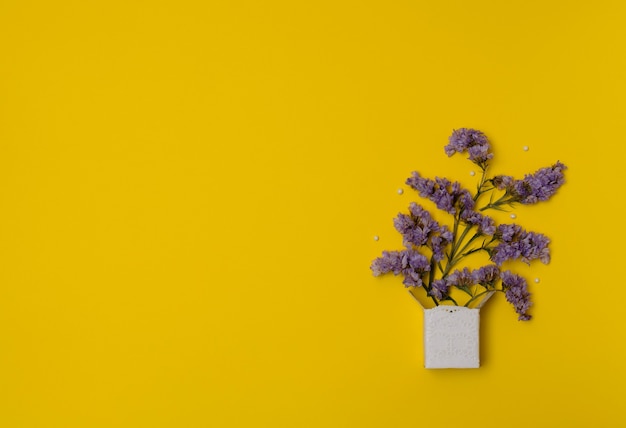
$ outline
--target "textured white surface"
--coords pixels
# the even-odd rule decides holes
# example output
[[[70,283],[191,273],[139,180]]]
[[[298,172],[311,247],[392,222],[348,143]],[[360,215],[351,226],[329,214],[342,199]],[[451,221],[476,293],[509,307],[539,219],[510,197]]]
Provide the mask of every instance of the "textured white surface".
[[[479,309],[473,309],[462,307],[442,305],[431,309],[424,309],[424,352],[426,368],[479,368],[479,358]]]

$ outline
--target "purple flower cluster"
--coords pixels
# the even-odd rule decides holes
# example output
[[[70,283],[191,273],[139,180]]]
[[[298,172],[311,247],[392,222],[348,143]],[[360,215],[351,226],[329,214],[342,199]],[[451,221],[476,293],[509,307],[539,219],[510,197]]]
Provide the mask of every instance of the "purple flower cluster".
[[[461,129],[455,130],[449,138],[449,144],[445,148],[446,153],[449,157],[456,153],[468,152],[470,160],[480,166],[484,169],[488,160],[492,159],[493,155],[490,151],[489,141],[483,132],[474,129],[462,128]]]
[[[479,284],[487,288],[494,287],[496,282],[500,279],[500,269],[495,265],[487,265],[473,271],[472,276],[473,281],[475,284]]]
[[[409,207],[410,215],[400,214],[394,220],[394,227],[403,235],[404,241],[404,245],[410,248],[410,245],[421,246],[426,245],[432,234],[439,231],[441,227],[422,206],[412,202]]]
[[[519,259],[528,264],[533,260],[538,259],[545,264],[549,263],[550,259],[550,253],[548,248],[549,240],[545,235],[538,233],[525,231],[522,227],[514,224],[503,224],[498,227],[494,236],[500,243],[491,252],[491,260],[500,267],[504,261]]]
[[[454,286],[458,288],[465,288],[470,287],[476,283],[474,280],[472,272],[466,267],[461,270],[456,270],[449,275],[446,279],[449,286]]]
[[[435,178],[435,180],[421,177],[417,172],[413,172],[411,177],[405,181],[408,185],[419,192],[420,196],[427,198],[436,204],[438,208],[443,210],[450,214],[454,215],[460,211],[460,218],[467,224],[478,226],[478,229],[481,234],[491,236],[496,232],[495,221],[491,218],[474,211],[475,203],[469,191],[461,187],[460,183],[456,182],[451,182],[444,178]]]
[[[453,240],[453,235],[446,225],[443,225],[440,230],[439,235],[433,236],[431,239],[431,248],[433,252],[433,259],[438,262],[444,259],[445,249]]]
[[[530,300],[530,294],[527,289],[527,283],[524,278],[507,270],[501,274],[503,288],[504,288],[507,301],[512,304],[516,311],[519,315],[518,319],[524,321],[530,320],[532,316],[526,313],[532,304]]]
[[[496,232],[496,226],[495,221],[491,218],[474,211],[470,210],[463,210],[461,214],[461,220],[465,221],[468,224],[478,226],[478,230],[480,234],[491,236]]]
[[[515,203],[530,204],[548,200],[563,185],[565,165],[558,162],[550,167],[540,169],[518,181],[511,176],[501,175],[488,179],[486,175],[488,163],[493,157],[488,139],[483,133],[475,129],[461,128],[453,132],[445,149],[448,156],[458,153],[469,153],[469,159],[480,167],[483,173],[475,196],[456,182],[443,178],[427,179],[414,172],[405,182],[423,197],[428,199],[440,209],[454,217],[454,234],[448,227],[437,222],[425,208],[415,203],[410,204],[408,213],[400,213],[394,220],[394,227],[403,235],[403,243],[406,248],[402,251],[383,251],[382,256],[372,261],[371,268],[375,276],[390,273],[403,276],[405,287],[424,287],[436,305],[443,301],[449,301],[457,305],[456,294],[450,290],[455,287],[469,295],[468,305],[489,292],[502,291],[518,313],[520,320],[528,320],[532,317],[527,313],[531,303],[526,279],[509,271],[500,271],[504,261],[519,260],[527,264],[537,259],[546,264],[550,261],[549,240],[545,235],[527,231],[515,224],[504,224],[497,226],[494,219],[481,213],[487,209],[499,209],[503,206]],[[485,251],[490,255],[491,264],[472,270],[466,267],[452,271],[462,258],[479,251]],[[493,202],[493,194],[488,204],[479,209],[476,205],[482,195],[495,189],[504,190],[505,194]],[[491,236],[491,239],[481,239],[482,244],[474,241],[481,236]],[[428,248],[428,257],[420,252],[422,247]],[[477,229],[477,233],[466,239],[468,232]],[[459,225],[465,225],[465,230],[459,232]],[[437,278],[437,268],[440,274]]]
[[[439,279],[432,282],[429,294],[439,300],[441,300],[448,296],[449,289],[449,285],[445,279]]]
[[[447,226],[442,226],[433,219],[429,212],[419,205],[415,203],[411,203],[409,209],[410,215],[400,213],[394,220],[394,226],[403,236],[403,243],[407,248],[418,247],[427,245],[432,249],[434,261],[441,261],[444,257],[444,250],[453,239],[452,233]]]
[[[429,294],[440,300],[448,295],[450,287],[455,287],[463,289],[467,289],[475,284],[479,284],[488,289],[490,288],[495,289],[495,284],[500,278],[500,271],[498,267],[494,265],[488,265],[472,271],[467,268],[460,270],[456,270],[445,278],[433,281]]]
[[[421,177],[417,172],[413,172],[411,177],[407,179],[406,184],[418,191],[420,196],[428,199],[435,203],[438,208],[450,214],[454,215],[457,211],[455,206],[460,197],[466,193],[470,200],[471,196],[467,190],[462,189],[460,183],[456,182],[451,182],[444,178],[437,177],[433,180]]]
[[[395,275],[403,274],[404,278],[403,283],[406,287],[422,286],[423,282],[422,277],[424,273],[430,271],[430,265],[427,258],[423,255],[416,251],[411,249],[401,251],[384,251],[383,256],[376,259],[372,262],[371,269],[374,275],[377,276],[391,272]]]
[[[497,176],[492,179],[494,186],[501,190],[505,190],[512,198],[511,202],[517,202],[528,205],[547,200],[556,193],[559,188],[564,184],[564,171],[567,167],[559,162],[552,166],[540,169],[533,174],[526,174],[523,180],[516,180],[512,177],[503,175]]]

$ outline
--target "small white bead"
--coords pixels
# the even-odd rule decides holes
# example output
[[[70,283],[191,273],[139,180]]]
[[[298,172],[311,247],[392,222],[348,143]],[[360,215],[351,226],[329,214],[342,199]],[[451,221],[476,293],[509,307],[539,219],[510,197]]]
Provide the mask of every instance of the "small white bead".
[[[403,194],[403,189],[399,188],[397,191],[398,194],[401,195]]]
[[[529,147],[527,146],[523,146],[523,150],[526,151],[530,150],[529,149]]]
[[[539,283],[540,282],[540,278],[535,278],[534,281],[535,283]]]
[[[475,176],[476,172],[475,174],[475,171],[470,171],[470,176]]]
[[[514,213],[510,214],[510,218],[515,219],[517,217],[516,214],[512,214]]]
[[[375,235],[373,239],[375,240],[373,241],[378,241],[379,240],[379,236]]]

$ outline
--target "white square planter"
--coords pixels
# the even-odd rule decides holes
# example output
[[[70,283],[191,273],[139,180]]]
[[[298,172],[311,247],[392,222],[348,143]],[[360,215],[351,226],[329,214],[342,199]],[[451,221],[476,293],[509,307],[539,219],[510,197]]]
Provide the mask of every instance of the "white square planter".
[[[426,369],[447,368],[476,368],[480,367],[479,352],[479,308],[471,309],[466,307],[441,305],[431,309],[424,309],[424,363]]]

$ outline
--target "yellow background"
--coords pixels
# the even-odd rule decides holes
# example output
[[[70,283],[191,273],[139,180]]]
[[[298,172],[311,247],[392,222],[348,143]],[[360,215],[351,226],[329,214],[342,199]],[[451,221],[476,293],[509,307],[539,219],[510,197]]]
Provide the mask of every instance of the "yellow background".
[[[54,1],[0,0],[0,427],[397,427],[434,426],[495,427],[626,427],[623,407],[626,352],[623,309],[624,193],[625,9],[621,1],[566,2],[436,1],[351,2],[159,1]],[[422,312],[395,277],[373,278],[368,265],[381,251],[402,246],[391,219],[419,197],[403,183],[414,169],[427,176],[444,175],[470,185],[472,165],[461,156],[448,158],[442,150],[453,128],[480,128],[491,138],[496,156],[492,170],[519,176],[560,160],[568,165],[567,184],[550,203],[515,209],[520,224],[551,236],[552,264],[517,267],[532,283],[534,320],[522,324],[501,294],[488,303],[482,313],[482,369],[427,371],[422,366]]]

